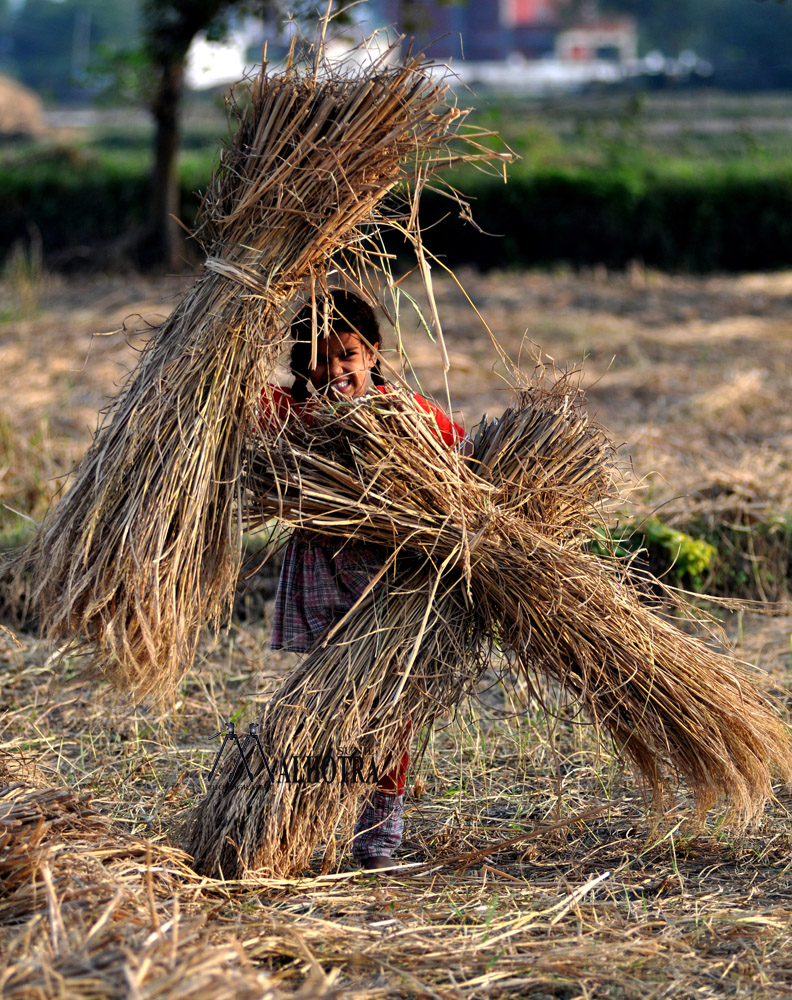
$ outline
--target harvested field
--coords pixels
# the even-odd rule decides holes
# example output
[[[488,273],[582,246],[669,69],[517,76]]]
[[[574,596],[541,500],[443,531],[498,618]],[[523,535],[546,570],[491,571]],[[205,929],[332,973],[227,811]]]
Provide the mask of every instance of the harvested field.
[[[716,815],[701,829],[687,815],[685,794],[659,823],[645,815],[639,790],[603,747],[597,754],[591,732],[564,714],[549,725],[522,692],[490,684],[447,728],[434,732],[423,764],[409,776],[408,830],[401,856],[417,866],[387,879],[358,874],[344,855],[333,872],[288,882],[250,877],[235,883],[198,879],[166,837],[202,791],[218,744],[209,740],[233,714],[243,726],[295,657],[268,652],[265,612],[206,642],[168,718],[80,682],[75,659],[55,666],[51,648],[27,634],[0,631],[0,786],[0,923],[0,941],[7,960],[0,991],[7,996],[187,996],[501,997],[767,997],[792,992],[789,791],[739,839]],[[733,526],[737,514],[748,538],[790,510],[792,419],[787,400],[792,354],[788,333],[792,274],[703,279],[673,278],[635,268],[627,275],[461,275],[463,283],[508,353],[529,368],[532,344],[561,366],[581,364],[591,408],[623,445],[643,488],[631,492],[624,518],[658,517],[685,529],[696,515]],[[13,287],[0,287],[0,363],[5,376],[0,411],[0,502],[37,517],[42,513],[49,477],[66,470],[87,444],[98,410],[128,367],[143,335],[131,330],[170,310],[182,280],[42,278],[33,304]],[[438,279],[437,296],[451,358],[450,399],[469,425],[506,405],[500,369],[486,333],[452,282]],[[783,604],[772,618],[744,613],[725,620],[742,656],[768,672],[761,684],[788,708],[791,609]],[[406,348],[423,390],[442,402],[445,392],[436,351],[404,310]],[[4,538],[25,531],[18,518],[3,510]],[[759,552],[750,566],[765,587],[769,568]],[[119,327],[128,316],[129,332],[96,337]]]

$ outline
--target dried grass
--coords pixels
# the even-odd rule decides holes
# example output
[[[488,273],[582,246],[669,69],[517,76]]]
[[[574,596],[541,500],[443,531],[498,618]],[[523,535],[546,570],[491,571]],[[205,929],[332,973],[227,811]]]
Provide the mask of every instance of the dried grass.
[[[63,788],[33,788],[17,781],[0,788],[0,931],[21,927],[6,943],[6,965],[0,977],[1,994],[11,1000],[62,995],[77,998],[164,998],[172,996],[279,1000],[284,994],[264,975],[253,970],[237,942],[210,943],[204,914],[179,913],[178,893],[195,880],[182,855],[172,849],[120,833],[108,817],[91,806],[90,799]],[[315,983],[303,997],[328,994]],[[167,906],[172,911],[168,920],[162,912]]]
[[[57,902],[51,907],[42,874],[29,870],[39,889],[35,909],[11,924],[0,924],[0,946],[15,996],[129,996],[125,967],[138,977],[139,995],[174,999],[196,982],[201,971],[202,997],[266,996],[267,985],[282,995],[317,996],[334,991],[351,1000],[442,996],[456,1000],[519,996],[718,997],[752,998],[792,989],[792,942],[787,911],[791,882],[788,800],[776,805],[738,842],[717,826],[698,832],[684,821],[684,809],[669,810],[662,832],[649,833],[636,790],[606,752],[597,757],[591,731],[561,716],[551,733],[534,724],[519,691],[503,690],[486,676],[477,704],[463,705],[452,727],[434,731],[408,801],[408,832],[402,858],[422,864],[385,879],[341,869],[328,876],[276,881],[252,875],[235,883],[200,879],[163,845],[161,835],[190,803],[189,781],[178,782],[182,767],[208,774],[216,744],[207,742],[220,720],[261,697],[261,662],[256,632],[237,628],[220,642],[203,646],[194,677],[168,727],[156,727],[139,709],[122,711],[106,693],[71,681],[60,688],[50,683],[43,643],[21,636],[19,649],[0,649],[0,680],[9,709],[0,719],[0,749],[37,760],[45,799],[67,792],[69,822],[94,825],[70,836],[66,823],[50,828],[45,839]],[[87,890],[106,902],[87,911],[61,897]],[[106,925],[84,943],[118,891],[124,895]],[[60,916],[65,930],[59,955],[52,952],[52,928]],[[30,774],[14,763],[4,781],[30,783]],[[780,676],[784,665],[772,652],[759,659]],[[96,847],[115,849],[107,864],[89,854]],[[81,789],[94,792],[92,804],[80,804]],[[605,811],[592,816],[591,802],[605,800]],[[748,631],[758,637],[762,622],[752,622]]]
[[[46,135],[48,131],[44,118],[44,109],[42,101],[36,92],[24,86],[17,80],[4,74],[0,74],[0,137],[41,137]]]
[[[385,196],[405,180],[425,177],[454,161],[452,146],[461,112],[445,102],[446,86],[433,80],[417,58],[390,69],[383,60],[352,78],[324,66],[291,66],[281,77],[263,71],[244,92],[249,105],[235,104],[236,130],[203,201],[196,235],[206,249],[205,272],[153,336],[125,388],[111,406],[67,493],[47,517],[26,557],[38,582],[34,600],[49,636],[88,642],[96,665],[125,690],[167,699],[193,660],[199,631],[206,622],[218,623],[230,606],[239,565],[242,469],[260,390],[274,366],[282,343],[286,306],[301,292],[314,300],[332,266],[363,282],[383,264],[376,229],[389,221],[409,235],[417,223],[409,205],[378,211]],[[493,156],[470,136],[465,158],[487,160]]]
[[[344,539],[363,538],[393,551],[381,579],[288,676],[261,716],[262,742],[270,758],[323,756],[339,746],[356,747],[387,771],[405,749],[408,719],[418,730],[449,711],[474,685],[498,644],[535,690],[541,681],[558,684],[634,766],[661,807],[670,778],[686,780],[702,815],[717,802],[727,802],[737,823],[753,817],[770,796],[773,769],[792,779],[792,754],[787,730],[747,674],[730,659],[682,632],[648,608],[620,566],[583,550],[609,493],[608,445],[577,407],[572,387],[562,380],[549,388],[526,388],[501,420],[481,424],[470,468],[443,446],[425,413],[406,395],[391,394],[362,403],[314,405],[309,428],[296,421],[268,440],[249,477],[254,509],[277,514],[293,527]],[[252,867],[287,876],[304,869],[319,841],[329,841],[327,864],[333,863],[333,838],[360,788],[273,782],[250,753],[256,783],[251,790],[239,769],[234,783],[230,766],[187,824],[182,841],[201,872],[231,876]]]
[[[261,968],[285,991],[317,995],[323,989],[317,969],[352,1000],[424,996],[477,1000],[482,997],[753,998],[792,992],[792,960],[789,796],[780,796],[740,840],[715,822],[705,831],[688,825],[684,800],[658,835],[650,832],[635,788],[604,748],[597,752],[592,733],[562,718],[548,733],[532,724],[533,713],[523,701],[512,705],[487,677],[484,700],[500,710],[461,706],[454,726],[431,735],[414,796],[408,796],[408,833],[402,856],[422,866],[380,881],[351,872],[286,881],[251,877],[233,884],[198,879],[182,868],[177,883],[158,880],[159,848],[152,844],[154,917],[140,854],[131,868],[121,859],[87,869],[80,858],[97,844],[94,832],[61,853],[57,878],[74,890],[108,878],[131,894],[82,953],[87,928],[79,907],[59,906],[61,885],[52,906],[37,874],[37,907],[19,922],[0,927],[6,979],[24,996],[131,995],[124,967],[135,973],[142,997],[158,981],[158,997],[182,996],[179,977],[232,933],[243,947],[202,981],[203,996],[265,995]],[[232,713],[250,719],[280,658],[261,657],[262,630],[237,628],[200,646],[196,669],[183,687],[168,729],[157,729],[150,715],[73,681],[77,664],[68,657],[57,671],[66,688],[53,684],[53,663],[46,644],[0,632],[0,685],[3,695],[0,752],[34,758],[40,786],[89,790],[99,797],[95,835],[113,817],[107,838],[126,844],[126,827],[159,839],[191,804],[189,771],[208,772],[216,747],[207,740]],[[777,693],[788,694],[790,619],[758,620],[745,616],[743,656],[773,671]],[[669,489],[690,480],[681,458],[699,446],[688,418],[658,428],[658,441],[679,443],[668,466]],[[66,929],[63,951],[87,956],[86,965],[52,954],[51,938],[60,916]],[[527,321],[522,282],[510,274],[504,292],[519,299],[520,335]],[[569,294],[555,278],[528,276],[533,283],[547,282],[551,303]],[[789,346],[785,320],[772,362],[782,364]],[[575,821],[602,799],[616,800],[602,816]],[[153,981],[142,975],[135,952],[156,962]],[[678,360],[688,368],[700,362],[695,343]],[[205,919],[201,937],[189,938],[187,920]],[[662,386],[661,403],[673,412],[673,384]],[[784,415],[786,376],[773,411]],[[709,386],[717,377],[707,368],[696,377]],[[8,780],[31,782],[30,770],[20,777],[17,768]],[[651,332],[629,334],[643,348]],[[696,282],[692,295],[705,301],[704,284]],[[602,294],[613,293],[614,280],[602,283]],[[109,906],[114,885],[102,884]],[[90,951],[100,935],[108,947]],[[616,321],[601,324],[611,338]],[[517,834],[524,841],[503,848]]]

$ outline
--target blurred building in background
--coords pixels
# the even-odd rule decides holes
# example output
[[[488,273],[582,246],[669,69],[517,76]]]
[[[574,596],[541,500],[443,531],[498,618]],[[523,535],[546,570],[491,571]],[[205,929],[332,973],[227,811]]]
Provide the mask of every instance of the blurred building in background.
[[[614,20],[595,20],[571,27],[558,33],[555,40],[555,56],[561,60],[578,62],[583,61],[605,60],[626,66],[636,61],[638,57],[638,40],[637,25],[633,18],[623,18]]]
[[[449,62],[462,83],[533,94],[569,92],[593,85],[620,83],[636,71],[638,44],[637,22],[631,17],[602,19],[594,1],[581,6],[578,24],[563,17],[566,0],[478,0],[466,3],[451,3],[435,0],[419,3],[396,0],[373,0],[367,5],[372,13],[372,21],[393,26],[415,40],[415,46],[436,62]]]
[[[521,92],[538,93],[612,83],[648,88],[704,86],[735,90],[792,89],[792,0],[759,3],[752,0],[522,0],[365,0],[347,6],[347,22],[333,21],[331,55],[339,55],[379,28],[382,44],[399,33],[415,38],[415,48],[441,64],[449,61],[461,80]],[[134,103],[149,84],[141,63],[142,0],[0,0],[0,72],[35,90],[46,103],[88,104],[96,99]],[[264,4],[234,4],[227,35],[217,43],[215,31],[197,37],[189,59],[188,82],[195,89],[222,88],[260,61],[264,40],[273,65],[285,58],[294,34],[313,35],[317,20],[316,7],[302,3],[306,17],[282,23],[290,0],[271,0]],[[172,0],[145,0],[149,6],[172,12],[183,6]],[[263,21],[248,15],[254,9],[269,15]]]
[[[479,0],[475,2],[451,4],[428,0],[422,4],[409,4],[409,23],[405,23],[405,5],[399,0],[381,0],[371,4],[381,23],[394,25],[415,37],[417,46],[433,59],[442,61],[462,58],[471,62],[503,60],[512,55],[534,60],[554,53],[555,39],[559,31],[558,0]]]

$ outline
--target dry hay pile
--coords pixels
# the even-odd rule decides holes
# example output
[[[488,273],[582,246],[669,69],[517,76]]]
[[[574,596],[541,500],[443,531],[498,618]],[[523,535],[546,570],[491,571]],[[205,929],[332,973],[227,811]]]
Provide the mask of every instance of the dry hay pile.
[[[35,93],[10,77],[0,74],[0,136],[11,137],[36,137],[44,135],[47,130],[43,115],[43,104]]]
[[[661,805],[670,775],[688,781],[701,813],[720,800],[728,803],[739,820],[753,815],[771,793],[771,768],[792,778],[792,756],[785,728],[742,670],[647,608],[619,565],[585,551],[610,492],[609,445],[576,406],[572,389],[561,380],[547,391],[535,386],[522,391],[501,419],[480,425],[470,467],[439,440],[430,419],[409,395],[394,392],[362,402],[313,405],[309,426],[293,420],[282,433],[268,434],[249,478],[252,516],[274,512],[293,527],[338,538],[378,543],[392,553],[375,584],[289,675],[267,705],[261,720],[265,756],[325,759],[339,746],[356,748],[386,771],[400,758],[410,735],[450,710],[479,677],[496,646],[531,684],[548,679],[565,690],[633,765]],[[251,787],[233,761],[187,824],[183,842],[200,870],[230,876],[249,866],[288,875],[307,865],[318,842],[328,841],[330,862],[339,825],[359,794],[361,786],[310,780],[289,784],[270,775],[256,755],[248,754],[257,782]]]
[[[29,1000],[33,997],[114,998],[139,997],[143,1000],[176,997],[279,1000],[285,995],[245,959],[239,943],[212,932],[203,914],[191,911],[189,900],[180,907],[179,892],[197,880],[181,852],[124,834],[84,798],[67,789],[35,788],[18,781],[0,782],[0,940],[5,961],[0,977],[0,993],[8,1000]],[[322,995],[322,991],[312,989],[301,996]]]
[[[383,198],[408,178],[424,182],[431,173],[455,161],[452,145],[460,112],[446,102],[447,86],[433,81],[417,58],[391,69],[384,60],[356,77],[333,72],[326,65],[292,66],[281,76],[261,72],[235,106],[237,128],[203,201],[196,235],[207,251],[204,274],[152,338],[130,380],[110,408],[69,489],[46,518],[26,557],[39,584],[33,599],[49,636],[87,641],[96,663],[122,688],[167,698],[193,661],[199,632],[208,621],[217,625],[229,609],[238,572],[241,537],[239,521],[246,450],[257,419],[259,394],[276,364],[283,341],[287,307],[301,294],[314,303],[332,268],[355,286],[367,286],[383,263],[379,229],[388,224],[417,240],[416,207],[405,201],[381,209]],[[486,160],[495,156],[466,136],[461,158]]]
[[[584,553],[588,526],[608,488],[606,446],[584,421],[563,385],[547,395],[531,391],[499,422],[484,424],[477,438],[474,471],[443,447],[416,408],[387,395],[382,406],[317,412],[307,438],[297,428],[273,438],[257,461],[259,397],[282,347],[289,303],[299,296],[316,305],[317,333],[323,323],[322,296],[333,268],[354,288],[370,289],[383,265],[380,227],[391,224],[413,240],[426,276],[414,202],[387,215],[381,201],[401,180],[425,177],[455,159],[448,147],[459,112],[443,103],[444,91],[415,60],[394,69],[378,68],[354,78],[292,67],[282,76],[259,75],[203,204],[197,235],[207,249],[206,272],[152,339],[126,387],[112,405],[67,494],[47,517],[29,552],[37,582],[37,608],[50,636],[84,640],[115,683],[138,694],[169,695],[193,659],[200,628],[227,612],[237,576],[246,487],[253,487],[255,518],[263,508],[308,531],[380,541],[394,553],[367,594],[286,680],[263,717],[266,749],[277,754],[324,754],[344,741],[388,768],[406,744],[408,719],[415,731],[455,704],[499,646],[528,677],[546,676],[563,685],[636,767],[659,799],[669,773],[687,778],[702,810],[722,798],[743,818],[756,811],[770,792],[770,768],[792,775],[788,738],[773,713],[734,666],[649,613],[625,583],[619,568]],[[335,785],[246,786],[223,779],[193,815],[186,842],[199,868],[228,876],[250,864],[288,875],[306,864],[319,840],[332,838],[359,789]],[[463,157],[489,160],[493,154],[474,143]]]

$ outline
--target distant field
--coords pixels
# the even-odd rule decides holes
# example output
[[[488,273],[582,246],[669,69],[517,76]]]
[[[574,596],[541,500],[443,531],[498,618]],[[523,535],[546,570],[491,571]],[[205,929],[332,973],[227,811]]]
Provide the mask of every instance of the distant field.
[[[697,272],[763,270],[792,266],[792,159],[790,155],[792,94],[727,95],[703,91],[674,93],[613,93],[538,100],[477,97],[470,123],[503,136],[483,140],[501,146],[504,140],[519,157],[507,170],[508,186],[499,172],[450,171],[446,179],[469,198],[478,229],[462,221],[465,215],[446,199],[427,191],[421,215],[432,232],[432,249],[453,263],[489,267],[574,265],[625,268],[635,261],[663,270]],[[152,124],[141,110],[61,111],[51,111],[52,131],[47,140],[0,149],[0,258],[39,239],[46,261],[58,268],[119,266],[146,217],[151,155]],[[188,105],[180,167],[180,219],[190,227],[227,131],[222,100],[206,100]],[[468,95],[460,94],[460,105],[469,104]]]
[[[202,792],[218,744],[210,739],[232,716],[247,724],[294,658],[267,650],[270,603],[258,618],[232,624],[217,639],[207,635],[172,712],[161,717],[78,677],[79,658],[53,661],[51,645],[25,633],[0,630],[0,817],[10,828],[0,847],[0,946],[5,954],[4,997],[120,997],[168,998],[309,998],[475,1000],[528,997],[538,1000],[767,998],[792,993],[790,790],[778,787],[778,798],[743,836],[716,811],[700,826],[689,813],[684,788],[659,818],[647,812],[634,780],[571,711],[549,722],[521,685],[512,690],[487,677],[475,701],[430,739],[427,755],[410,773],[404,861],[427,864],[383,880],[357,873],[343,852],[330,875],[320,876],[321,856],[301,879],[200,880],[166,839]],[[671,277],[635,266],[631,271],[464,273],[460,277],[505,350],[528,373],[537,363],[581,366],[591,414],[610,428],[635,489],[629,509],[642,519],[655,512],[676,524],[695,509],[760,537],[792,503],[792,414],[790,407],[792,272],[706,279]],[[97,415],[137,356],[148,326],[169,312],[188,278],[146,279],[133,275],[67,278],[19,273],[0,282],[0,367],[4,375],[0,414],[0,530],[6,543],[25,535],[26,516],[41,517],[54,482],[86,449]],[[499,413],[508,396],[504,370],[485,331],[451,279],[438,279],[437,295],[451,360],[448,388],[456,416],[472,426],[482,412]],[[790,605],[784,602],[772,617],[737,612],[724,620],[741,656],[767,670],[760,681],[790,719]],[[447,390],[434,346],[405,306],[402,331],[416,377],[425,391],[444,402]],[[758,548],[746,565],[764,587],[777,569]],[[387,329],[385,345],[395,363],[395,334]]]
[[[632,159],[647,154],[662,160],[729,161],[748,159],[755,161],[787,161],[792,151],[792,93],[732,94],[703,90],[623,93],[619,92],[546,98],[511,98],[500,95],[471,95],[463,90],[458,93],[459,106],[474,108],[468,120],[495,130],[530,165],[554,163],[603,163],[618,155]],[[145,112],[132,109],[99,109],[88,113],[51,109],[47,119],[63,142],[98,150],[148,154],[153,128]],[[227,128],[222,98],[188,102],[185,112],[183,146],[185,153],[210,163]]]
[[[561,155],[585,158],[607,157],[620,148],[624,155],[650,154],[666,159],[723,160],[747,157],[774,158],[788,156],[792,143],[792,93],[737,95],[705,90],[696,91],[617,93],[550,99],[534,102],[512,99],[487,107],[479,104],[477,118],[490,122],[518,152],[539,157]],[[542,151],[541,133],[554,138],[557,148]]]

